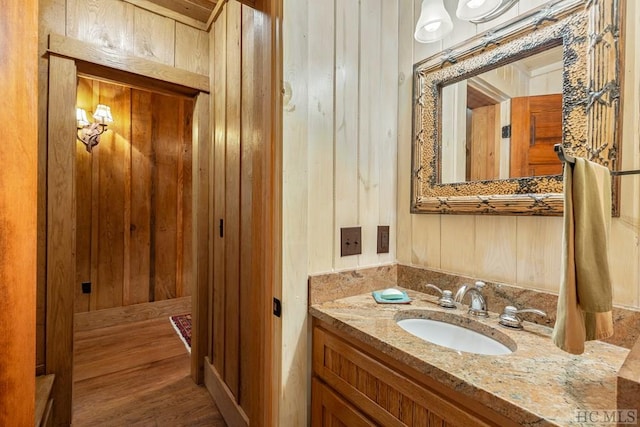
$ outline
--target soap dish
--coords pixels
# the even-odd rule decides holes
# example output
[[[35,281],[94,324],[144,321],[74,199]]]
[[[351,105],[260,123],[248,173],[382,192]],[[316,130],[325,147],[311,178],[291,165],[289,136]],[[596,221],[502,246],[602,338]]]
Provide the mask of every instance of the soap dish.
[[[402,293],[402,297],[397,299],[384,299],[381,295],[382,291],[373,291],[372,294],[373,297],[376,302],[382,304],[408,304],[411,302],[411,298],[407,294],[405,291],[401,291]]]

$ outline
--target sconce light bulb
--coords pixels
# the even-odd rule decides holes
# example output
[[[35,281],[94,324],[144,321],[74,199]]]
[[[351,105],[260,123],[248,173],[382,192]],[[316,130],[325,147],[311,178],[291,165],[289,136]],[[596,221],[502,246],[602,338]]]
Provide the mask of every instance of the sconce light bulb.
[[[85,127],[83,126],[88,126],[90,123],[87,118],[87,115],[85,110],[81,108],[76,108],[76,119],[77,127],[80,128]]]
[[[102,124],[108,124],[113,122],[113,119],[111,113],[110,107],[106,105],[102,104],[98,104],[95,111],[93,115],[94,119]]]
[[[453,23],[444,5],[443,0],[422,0],[421,12],[417,22],[414,37],[419,43],[429,43],[441,40],[453,29]]]
[[[513,5],[518,0],[459,0],[456,14],[459,19],[469,21],[475,22],[475,20],[484,19],[492,19],[498,16],[491,15],[495,13],[498,14],[502,13],[500,8],[504,7],[505,9]]]
[[[467,3],[467,7],[468,7],[471,9],[476,9],[484,4],[486,0],[469,0]]]
[[[428,24],[423,27],[425,31],[430,32],[434,32],[438,30],[441,26],[442,25],[440,21],[436,21]]]

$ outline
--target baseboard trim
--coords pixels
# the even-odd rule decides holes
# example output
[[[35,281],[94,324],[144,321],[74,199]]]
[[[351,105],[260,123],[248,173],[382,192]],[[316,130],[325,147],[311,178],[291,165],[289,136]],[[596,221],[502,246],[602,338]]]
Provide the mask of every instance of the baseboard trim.
[[[36,377],[35,415],[35,426],[37,427],[48,426],[49,424],[53,402],[51,395],[55,379],[55,375],[51,374]]]
[[[179,314],[191,313],[191,304],[192,298],[189,296],[153,302],[137,304],[121,307],[78,313],[74,314],[74,328],[75,332],[84,331],[127,323],[147,320]]]
[[[237,404],[235,398],[232,393],[221,378],[211,363],[208,357],[205,358],[204,381],[206,387],[228,426],[249,427],[249,422],[248,418],[241,407]]]

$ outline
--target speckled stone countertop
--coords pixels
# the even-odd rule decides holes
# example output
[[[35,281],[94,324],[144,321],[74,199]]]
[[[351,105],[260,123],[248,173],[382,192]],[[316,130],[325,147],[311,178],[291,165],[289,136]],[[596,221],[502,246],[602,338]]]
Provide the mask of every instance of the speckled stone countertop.
[[[466,309],[444,310],[436,304],[437,297],[406,289],[412,300],[411,304],[377,304],[369,293],[334,300],[312,305],[309,310],[313,316],[419,371],[424,373],[441,383],[483,404],[497,412],[525,426],[562,425],[599,425],[592,422],[584,422],[580,411],[589,411],[594,421],[603,416],[603,411],[616,410],[616,375],[629,353],[628,349],[601,342],[587,342],[584,355],[576,356],[561,351],[551,341],[551,331],[549,327],[526,322],[524,331],[512,330],[498,326],[498,315],[494,312],[485,320],[466,315]],[[516,351],[509,355],[489,356],[459,352],[427,342],[405,331],[396,324],[396,319],[420,317],[452,321],[495,338]]]

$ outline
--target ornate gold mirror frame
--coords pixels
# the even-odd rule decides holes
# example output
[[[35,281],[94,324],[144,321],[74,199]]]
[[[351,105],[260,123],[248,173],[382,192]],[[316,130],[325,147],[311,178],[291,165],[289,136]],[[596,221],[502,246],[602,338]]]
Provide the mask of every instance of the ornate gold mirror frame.
[[[587,158],[617,171],[619,160],[619,134],[621,42],[621,0],[561,0],[551,2],[492,31],[480,35],[414,65],[414,73],[412,186],[411,213],[541,215],[561,215],[563,211],[563,184],[561,175],[440,184],[441,169],[441,99],[442,87],[533,54],[556,45],[563,45],[563,146],[568,153]],[[617,214],[617,180],[614,181],[614,214]]]

